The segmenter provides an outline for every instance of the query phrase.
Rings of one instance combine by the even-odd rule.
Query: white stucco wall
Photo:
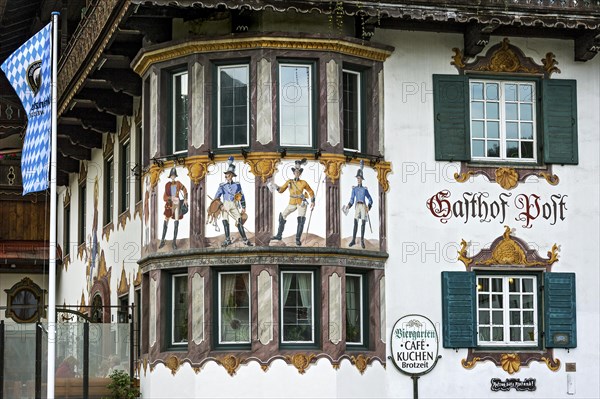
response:
[[[578,79],[578,107],[579,165],[571,166],[553,165],[553,171],[560,179],[558,186],[552,186],[542,179],[530,178],[512,190],[506,219],[502,224],[498,219],[487,222],[451,219],[444,225],[426,209],[426,200],[441,190],[450,190],[452,200],[457,200],[466,192],[488,192],[490,201],[507,191],[480,175],[465,183],[457,183],[452,175],[460,169],[459,163],[435,162],[434,157],[432,74],[458,74],[451,64],[452,47],[463,48],[463,35],[378,30],[374,41],[394,46],[395,51],[385,64],[385,119],[386,139],[385,158],[393,163],[388,196],[388,250],[390,256],[386,267],[388,336],[395,321],[407,314],[416,313],[425,315],[442,327],[441,271],[465,271],[464,263],[456,261],[461,239],[471,242],[472,256],[502,234],[506,225],[512,227],[514,235],[537,247],[541,256],[545,256],[555,242],[560,246],[559,261],[553,265],[553,272],[575,272],[577,282],[577,349],[554,349],[554,357],[561,361],[561,368],[554,373],[543,363],[533,362],[512,376],[490,362],[478,362],[472,370],[464,369],[459,362],[467,356],[467,349],[451,350],[441,348],[441,358],[432,372],[422,377],[419,382],[419,396],[424,397],[515,397],[515,391],[491,392],[490,378],[536,378],[538,390],[523,395],[542,398],[567,397],[567,375],[564,363],[576,363],[576,395],[568,397],[598,397],[600,393],[597,381],[599,348],[597,331],[599,307],[597,296],[599,285],[598,263],[599,219],[598,195],[600,106],[600,57],[585,63],[573,62],[573,41],[518,38],[510,37],[510,42],[539,63],[547,52],[554,52],[562,73],[551,76],[556,79]],[[528,229],[515,219],[520,211],[515,208],[514,199],[519,194],[537,194],[547,201],[553,193],[566,196],[566,219],[553,225],[540,217]],[[408,397],[412,396],[412,380],[396,371],[390,362],[387,369],[388,396]],[[497,44],[503,37],[491,37],[490,46]]]

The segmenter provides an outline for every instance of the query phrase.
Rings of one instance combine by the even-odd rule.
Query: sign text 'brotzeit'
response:
[[[398,320],[394,325],[392,330],[391,345],[391,354],[390,358],[398,370],[406,374],[413,375],[421,375],[430,371],[435,365],[438,359],[439,341],[436,328],[428,318],[420,315],[407,315]]]

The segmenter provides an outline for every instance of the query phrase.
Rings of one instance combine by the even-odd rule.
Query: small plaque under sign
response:
[[[576,372],[576,363],[567,363],[566,362],[565,367],[566,372]]]
[[[536,391],[536,378],[527,378],[523,381],[520,380],[522,379],[510,378],[503,381],[497,378],[491,378],[491,390],[495,392],[500,391],[508,391],[514,389],[517,391]]]

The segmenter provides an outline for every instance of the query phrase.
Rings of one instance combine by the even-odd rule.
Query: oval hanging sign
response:
[[[389,356],[395,366],[400,372],[411,375],[422,375],[428,373],[436,364],[438,359],[439,345],[439,341],[437,331],[434,324],[426,317],[421,315],[412,314],[403,317],[396,322],[392,328],[391,343],[390,342],[392,356]]]

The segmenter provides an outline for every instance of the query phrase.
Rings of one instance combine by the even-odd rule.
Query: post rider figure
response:
[[[357,185],[352,187],[351,197],[346,209],[350,209],[356,200],[353,234],[352,240],[349,244],[349,248],[356,244],[356,237],[359,219],[362,221],[361,228],[361,244],[362,248],[365,248],[364,238],[365,228],[369,216],[368,213],[372,207],[373,201],[367,188],[362,185],[364,178],[363,174],[364,162],[361,160],[359,168],[356,175]]]
[[[181,205],[182,200],[187,209],[188,203],[188,193],[186,188],[180,181],[176,180],[177,176],[177,172],[175,167],[173,167],[169,174],[170,181],[166,183],[163,199],[165,201],[164,212],[165,220],[164,220],[162,236],[159,247],[162,248],[165,244],[165,238],[168,227],[168,223],[170,219],[174,219],[174,232],[172,246],[173,249],[177,249],[176,240],[178,232],[179,220],[183,218],[185,212],[182,212]],[[183,199],[180,197],[183,193]]]
[[[301,246],[301,237],[306,219],[306,213],[308,205],[308,198],[310,198],[310,209],[312,210],[315,205],[315,195],[309,184],[306,181],[299,179],[304,169],[300,167],[306,163],[306,158],[299,161],[295,161],[295,167],[291,168],[294,174],[294,178],[286,181],[283,186],[272,185],[281,194],[289,188],[290,192],[290,197],[289,204],[284,211],[279,214],[279,224],[277,234],[272,237],[271,240],[281,240],[283,231],[286,223],[286,217],[298,209],[298,222],[296,236],[296,245]]]
[[[221,195],[223,198],[222,213],[225,235],[225,239],[221,245],[222,247],[226,247],[232,243],[230,236],[230,229],[228,217],[231,216],[236,222],[239,232],[244,244],[248,246],[253,246],[246,235],[242,220],[242,216],[246,211],[246,206],[245,197],[242,191],[240,182],[233,182],[233,177],[237,177],[235,170],[234,159],[231,155],[228,159],[228,169],[224,172],[226,181],[220,184],[214,199],[220,199]]]

